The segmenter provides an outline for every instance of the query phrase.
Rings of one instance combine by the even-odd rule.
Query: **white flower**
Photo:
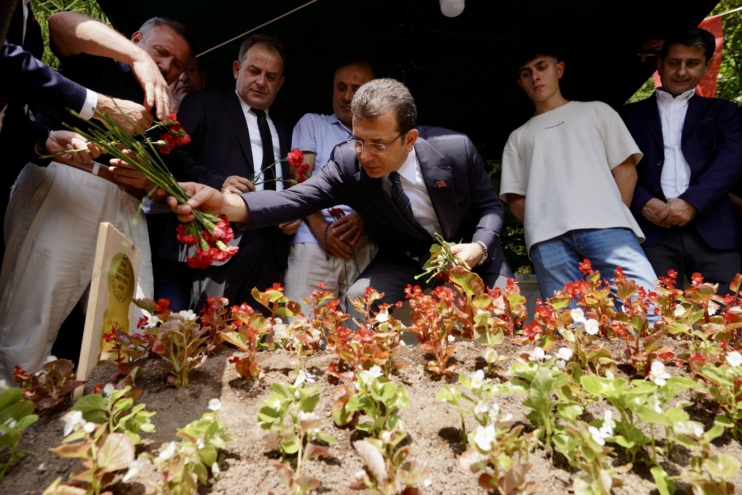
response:
[[[356,472],[354,476],[354,480],[355,478],[356,480],[365,478],[367,476],[365,470],[361,470],[357,472]]]
[[[191,310],[190,309],[188,310],[181,310],[178,314],[186,320],[189,320],[194,321],[197,319],[197,315]]]
[[[544,350],[540,347],[535,347],[530,353],[529,361],[540,361],[548,359],[550,356],[544,353]]]
[[[358,373],[358,381],[361,383],[365,383],[371,381],[375,381],[383,375],[383,371],[381,369],[378,365],[374,365],[368,370],[364,370]]]
[[[83,430],[87,433],[91,433],[95,430],[96,426],[96,424],[91,422],[86,422],[83,426]]]
[[[103,388],[102,392],[105,397],[110,397],[110,396],[115,390],[115,388],[113,384],[109,383]]]
[[[148,318],[148,322],[145,328],[153,328],[157,326],[162,321],[155,315],[153,315]]]
[[[484,379],[484,374],[483,370],[479,369],[472,375],[471,376],[471,383],[473,388],[478,389],[482,387]]]
[[[222,406],[222,402],[217,398],[214,398],[209,401],[208,405],[208,409],[213,410],[211,411],[216,411],[220,410]]]
[[[307,372],[303,369],[300,369],[294,384],[295,387],[302,385],[305,382],[310,383],[314,383],[315,379],[313,375]]]
[[[475,415],[479,415],[485,413],[489,410],[489,408],[485,402],[481,401],[475,406],[474,411]]]
[[[313,412],[308,412],[300,411],[299,414],[299,420],[302,421],[309,421],[318,419],[317,415]]]
[[[604,413],[604,418],[602,426],[599,429],[592,426],[591,425],[588,429],[592,437],[595,442],[602,446],[605,445],[605,440],[613,436],[613,432],[612,411],[606,410]]]
[[[68,436],[72,432],[77,430],[81,427],[85,425],[86,421],[83,419],[81,411],[70,411],[61,418],[65,425],[64,428],[64,436]]]
[[[741,353],[737,351],[733,351],[726,356],[726,361],[729,366],[734,367],[739,367],[742,363],[742,355]]]
[[[401,431],[404,431],[404,425],[402,421],[400,419],[397,423],[396,427]]]
[[[584,313],[582,309],[576,308],[578,309],[575,309],[571,310],[570,314],[572,319],[574,323],[579,323],[584,324],[585,322],[585,318]]]
[[[596,320],[591,318],[586,321],[585,326],[585,331],[590,335],[594,335],[598,334],[599,330],[599,322]]]
[[[570,360],[573,355],[573,351],[567,347],[563,347],[557,352],[557,356],[558,358],[566,361]]]
[[[49,355],[46,359],[44,364],[55,361],[57,360],[57,357],[53,355]]]
[[[276,399],[272,404],[272,408],[276,410],[280,410],[281,406],[281,401],[278,399]]]
[[[448,342],[451,343],[455,342],[455,337],[451,335],[448,335],[447,338]]]
[[[46,466],[45,463],[41,462],[37,468],[37,470],[40,472],[42,472],[46,470]]]
[[[492,406],[491,406],[489,414],[490,418],[494,419],[499,415],[500,409],[498,404],[494,402]]]
[[[654,395],[649,396],[647,400],[647,405],[656,412],[661,414],[663,412],[661,407],[660,398],[656,392],[652,394]]]
[[[381,437],[382,441],[387,442],[389,442],[391,438],[391,432],[387,431],[385,431],[381,433]]]
[[[174,456],[177,447],[177,443],[173,441],[169,443],[165,450],[164,450],[160,453],[158,457],[162,460],[168,460]]]
[[[605,373],[605,377],[611,380],[615,379],[615,375],[610,371],[606,371]]]
[[[557,368],[561,370],[561,369],[565,368],[566,364],[566,362],[562,360],[557,360],[554,364]]]
[[[424,486],[425,488],[429,488],[432,484],[432,479],[429,477],[424,480]]]
[[[197,441],[196,446],[197,444],[197,449],[201,450],[202,449],[205,447],[205,443],[204,440],[203,435],[200,435]]]
[[[656,385],[660,387],[665,385],[667,379],[671,378],[671,375],[665,371],[665,366],[660,360],[656,360],[651,363],[650,378]]]
[[[720,307],[719,305],[711,301],[710,301],[708,305],[708,314],[711,315],[715,315]]]
[[[704,436],[704,428],[702,423],[694,421],[679,421],[675,423],[673,428],[676,434],[690,436],[700,439]]]
[[[383,323],[388,321],[389,319],[389,315],[388,308],[382,308],[378,313],[375,318],[375,321],[379,323]]]
[[[491,424],[486,427],[478,426],[476,430],[475,437],[475,443],[481,450],[486,451],[491,451],[496,436],[495,431],[494,425]]]
[[[487,349],[484,354],[484,358],[487,363],[490,364],[494,363],[497,359],[498,356],[496,351],[492,348],[487,348]]]
[[[123,476],[122,482],[126,483],[127,482],[140,473],[142,469],[145,465],[149,464],[149,461],[137,459],[132,462],[129,466],[127,473]]]
[[[675,309],[674,312],[674,316],[677,318],[679,318],[683,316],[686,312],[686,310],[682,305],[678,304]]]
[[[219,476],[220,472],[220,469],[217,462],[215,461],[212,465],[211,467],[212,473],[215,478]]]

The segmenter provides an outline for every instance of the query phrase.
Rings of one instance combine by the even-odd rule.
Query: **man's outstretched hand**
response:
[[[451,246],[451,252],[459,258],[467,263],[471,269],[477,266],[482,258],[483,252],[482,247],[477,243],[462,243]]]
[[[195,208],[204,211],[208,211],[215,215],[225,214],[230,221],[238,223],[247,223],[248,216],[248,212],[246,204],[240,196],[235,194],[225,193],[205,185],[191,182],[179,184],[191,197],[186,204],[179,204],[175,197],[168,197],[167,201],[173,211],[178,215],[178,219],[182,222],[189,222],[195,219],[192,212]]]

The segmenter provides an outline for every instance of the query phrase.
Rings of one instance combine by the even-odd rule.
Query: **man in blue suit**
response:
[[[409,90],[400,82],[390,79],[376,79],[360,87],[351,103],[353,139],[334,148],[331,159],[320,171],[305,182],[283,191],[265,191],[236,194],[223,193],[207,185],[190,183],[184,185],[192,196],[186,205],[179,205],[170,197],[171,205],[181,221],[192,221],[191,208],[204,207],[215,213],[223,213],[234,222],[245,223],[248,230],[290,221],[339,204],[346,204],[359,214],[379,250],[375,258],[349,289],[347,298],[360,297],[369,286],[385,294],[380,303],[395,303],[403,300],[407,284],[429,287],[425,282],[415,280],[427,258],[436,232],[452,243],[452,252],[467,262],[489,287],[502,287],[513,274],[500,248],[499,236],[503,223],[503,208],[484,170],[482,160],[471,141],[466,135],[435,127],[417,127],[417,110]]]
[[[719,293],[726,293],[735,274],[740,271],[740,236],[729,194],[742,175],[742,129],[739,109],[732,103],[721,99],[705,98],[695,94],[695,88],[710,66],[715,47],[715,37],[703,29],[695,28],[676,33],[665,41],[657,65],[662,84],[650,98],[623,107],[621,114],[628,128],[644,155],[637,167],[638,179],[631,207],[647,239],[642,247],[658,275],[666,275],[670,269],[677,272],[679,282],[699,271],[706,281],[719,284]]]

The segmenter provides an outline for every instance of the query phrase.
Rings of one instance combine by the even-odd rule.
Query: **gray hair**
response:
[[[395,114],[400,133],[405,133],[417,126],[417,112],[414,100],[408,88],[402,83],[396,80],[388,78],[382,78],[370,81],[359,88],[350,104],[353,116],[363,120],[374,120],[392,110]]]
[[[144,22],[138,30],[145,36],[155,27],[160,26],[166,26],[171,29],[185,40],[191,49],[192,51],[194,44],[194,39],[193,34],[189,27],[182,23],[173,19],[165,17],[153,17]]]

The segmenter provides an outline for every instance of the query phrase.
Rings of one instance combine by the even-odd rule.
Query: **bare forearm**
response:
[[[249,212],[246,202],[239,194],[224,194],[224,202],[220,213],[224,214],[232,222],[245,224],[248,222]]]
[[[82,15],[70,12],[61,12],[49,17],[49,34],[61,54],[68,56],[82,53],[115,59],[131,66],[139,58],[147,55],[144,51],[116,31],[102,23]]]
[[[524,224],[525,208],[525,196],[514,194],[507,194],[507,198],[508,204],[510,211],[521,224]]]
[[[612,171],[623,202],[628,208],[631,204],[638,177],[637,175],[636,167],[632,164],[621,165]]]
[[[306,222],[315,238],[322,243],[324,243],[324,232],[328,224],[326,220],[322,211],[319,211],[308,216],[304,219]]]

